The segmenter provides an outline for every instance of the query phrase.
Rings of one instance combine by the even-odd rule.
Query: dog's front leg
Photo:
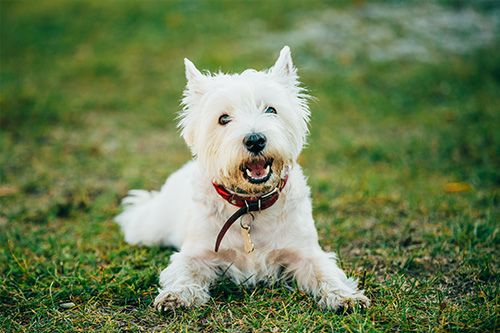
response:
[[[337,310],[354,306],[367,307],[371,304],[369,300],[357,287],[357,280],[347,277],[343,270],[338,267],[335,253],[326,253],[319,248],[306,251],[294,252],[293,259],[288,265],[288,271],[294,278],[297,282],[300,289],[308,292],[316,298],[320,306],[327,309]]]
[[[171,262],[169,266],[160,273],[160,285],[159,294],[155,300],[154,305],[157,310],[171,310],[180,307],[187,307],[206,303],[209,299],[209,290],[210,286],[216,277],[217,271],[215,263],[192,255],[186,255],[182,251],[171,256]]]

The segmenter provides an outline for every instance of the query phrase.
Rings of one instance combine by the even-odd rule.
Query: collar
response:
[[[288,174],[286,174],[284,178],[281,179],[277,186],[270,191],[266,193],[259,197],[249,196],[243,196],[233,193],[232,193],[223,186],[213,182],[213,185],[218,194],[231,204],[240,208],[248,206],[253,204],[257,204],[258,210],[263,210],[272,206],[277,200],[288,179]]]
[[[213,182],[213,186],[219,195],[231,204],[240,208],[225,222],[225,223],[219,233],[216,241],[215,252],[218,252],[219,247],[223,237],[231,225],[240,217],[252,211],[259,211],[267,209],[276,203],[282,190],[286,185],[288,178],[288,173],[281,179],[279,183],[274,189],[259,197],[246,197],[231,193],[223,186]]]

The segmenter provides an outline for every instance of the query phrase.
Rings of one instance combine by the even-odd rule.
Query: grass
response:
[[[495,331],[499,328],[500,174],[500,44],[498,38],[480,48],[428,62],[402,58],[384,62],[372,61],[367,54],[336,53],[326,58],[312,39],[303,45],[286,33],[299,27],[301,20],[321,11],[335,9],[344,14],[363,9],[363,2],[333,4],[326,2],[131,2],[1,1],[1,8],[0,175],[0,331],[41,332],[78,331],[315,331]],[[249,67],[264,69],[273,63],[282,45],[289,44],[303,81],[317,99],[311,106],[313,115],[309,145],[300,158],[312,188],[315,217],[322,247],[338,253],[347,274],[361,278],[372,303],[371,309],[344,314],[322,311],[309,296],[300,291],[280,285],[244,289],[222,278],[213,288],[211,301],[202,307],[161,314],[152,309],[158,274],[167,264],[171,249],[134,247],[126,244],[112,218],[119,212],[118,202],[130,188],[158,189],[166,177],[191,157],[175,126],[175,114],[185,82],[182,61],[185,56],[207,70],[239,71]],[[492,2],[437,3],[448,12],[471,10],[480,15],[498,14],[498,5]]]

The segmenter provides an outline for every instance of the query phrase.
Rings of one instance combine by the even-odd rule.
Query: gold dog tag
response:
[[[254,251],[254,245],[250,237],[250,226],[244,226],[242,225],[240,231],[241,229],[241,233],[245,240],[244,249],[246,253],[250,253]]]
[[[240,230],[243,237],[245,241],[244,248],[245,252],[249,254],[253,252],[254,250],[254,245],[252,241],[251,242],[250,233],[251,227],[255,219],[254,215],[252,213],[248,213],[243,215],[242,215],[240,219],[240,225],[241,229]],[[248,215],[251,219],[251,220],[249,224],[244,223],[243,220],[245,216],[247,216]]]

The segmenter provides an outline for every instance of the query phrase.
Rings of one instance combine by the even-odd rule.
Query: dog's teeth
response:
[[[266,176],[270,171],[270,165],[267,165],[267,167],[265,169]]]
[[[247,176],[251,178],[252,176],[252,172],[248,169],[246,169],[246,172]]]

